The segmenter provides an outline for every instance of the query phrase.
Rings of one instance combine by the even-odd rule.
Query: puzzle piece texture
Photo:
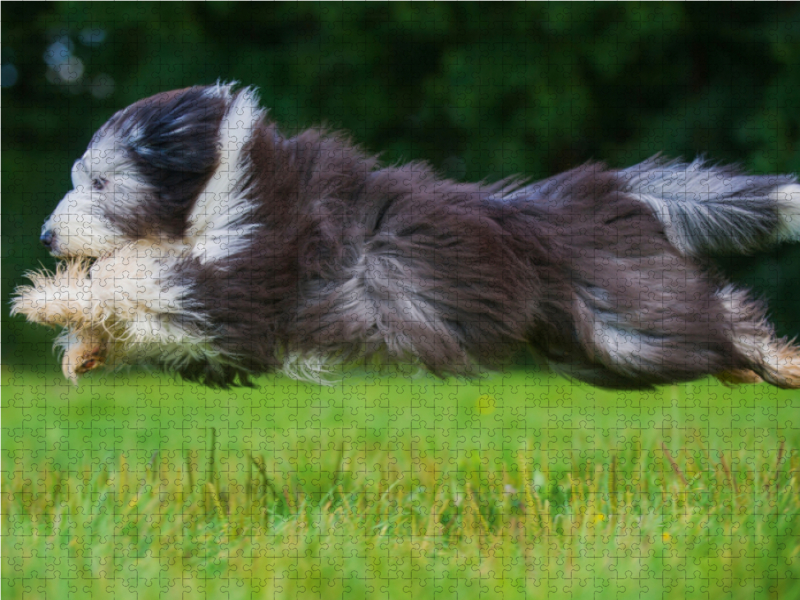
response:
[[[800,598],[800,417],[800,365],[795,348],[800,225],[800,118],[798,114],[800,9],[793,4],[706,4],[6,3],[2,5],[3,166],[2,598],[258,598],[737,599]]]

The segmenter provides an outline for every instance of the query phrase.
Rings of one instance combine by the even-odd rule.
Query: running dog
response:
[[[460,183],[440,177],[425,163],[385,166],[340,134],[314,129],[286,137],[260,107],[254,89],[219,85],[161,93],[118,112],[99,130],[72,170],[73,187],[45,222],[40,241],[63,262],[54,273],[31,273],[32,285],[19,288],[13,310],[33,321],[66,327],[56,344],[64,351],[64,373],[72,379],[103,365],[152,364],[210,386],[249,385],[253,376],[280,369],[296,377],[319,379],[334,365],[370,362],[418,365],[438,375],[471,374],[483,368],[500,368],[522,346],[559,373],[606,388],[637,389],[713,376],[729,382],[768,382],[779,387],[800,388],[800,350],[785,339],[777,339],[763,306],[708,267],[708,254],[745,254],[800,237],[800,186],[794,176],[751,176],[733,167],[653,158],[624,170],[591,163],[533,184],[514,178],[495,183]]]

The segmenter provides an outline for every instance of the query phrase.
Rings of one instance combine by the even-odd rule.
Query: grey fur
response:
[[[760,176],[743,174],[736,167],[712,165],[699,158],[690,163],[656,157],[618,172],[625,190],[650,206],[657,217],[664,225],[666,233],[673,245],[684,254],[692,256],[727,253],[749,253],[764,248],[772,242],[780,225],[781,208],[774,197],[774,192],[781,187],[796,183],[796,177],[790,175]]]

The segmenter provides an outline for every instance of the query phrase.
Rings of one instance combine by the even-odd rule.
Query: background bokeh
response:
[[[257,86],[271,115],[287,132],[321,123],[351,131],[354,139],[389,162],[424,158],[449,177],[493,180],[518,172],[538,179],[593,158],[621,168],[658,152],[689,158],[701,153],[716,161],[737,162],[757,173],[800,172],[800,5],[795,3],[697,4],[582,3],[489,4],[315,3],[18,3],[2,3],[2,274],[3,364],[53,362],[48,350],[53,333],[8,317],[8,298],[25,270],[54,263],[38,243],[40,224],[70,187],[69,166],[83,151],[92,133],[118,109],[158,91],[222,80]],[[719,265],[735,279],[749,285],[768,301],[781,333],[800,334],[796,288],[800,275],[800,248],[787,245],[757,257],[718,258]]]

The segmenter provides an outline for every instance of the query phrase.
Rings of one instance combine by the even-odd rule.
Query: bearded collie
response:
[[[299,378],[322,379],[332,366],[372,362],[419,366],[441,376],[501,367],[523,346],[558,373],[602,387],[630,390],[712,376],[731,382],[765,381],[780,387],[800,387],[800,352],[788,340],[777,339],[761,305],[708,267],[708,254],[745,254],[800,236],[800,188],[794,176],[751,176],[733,167],[653,159],[620,171],[594,162],[533,184],[515,178],[493,183],[460,183],[440,177],[425,163],[385,166],[340,134],[314,129],[287,137],[266,116],[253,89],[216,84],[157,94],[118,112],[98,131],[72,169],[73,187],[45,222],[40,241],[63,262],[54,273],[31,273],[32,285],[19,288],[13,310],[31,320],[66,327],[56,343],[64,352],[64,373],[72,379],[101,366],[154,365],[210,386],[249,385],[253,376],[279,369]]]

